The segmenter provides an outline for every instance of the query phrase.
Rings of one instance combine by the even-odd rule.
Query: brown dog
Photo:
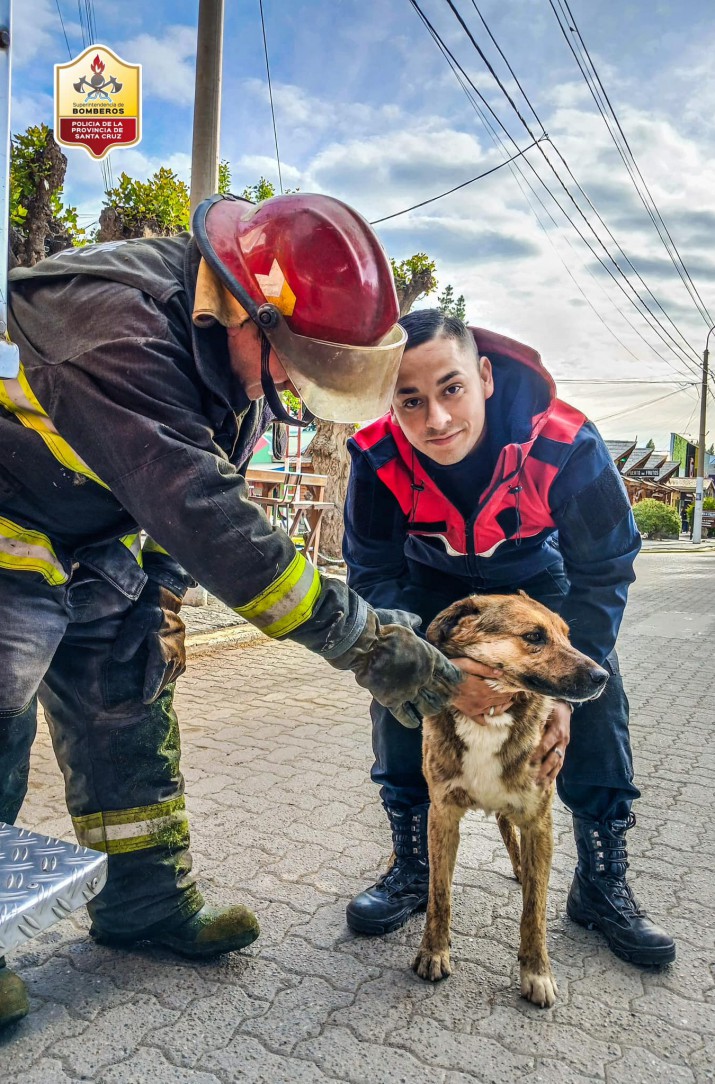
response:
[[[577,703],[597,697],[606,684],[608,673],[570,645],[565,621],[521,591],[516,595],[475,595],[451,605],[435,618],[427,630],[428,639],[450,657],[467,657],[503,671],[503,679],[488,683],[514,701],[506,714],[489,718],[483,726],[450,707],[423,720],[423,767],[431,799],[428,827],[430,882],[425,933],[413,967],[420,977],[434,981],[450,975],[450,931],[451,887],[459,839],[459,821],[469,808],[494,812],[517,879],[522,883],[523,902],[519,956],[522,996],[544,1008],[553,1005],[557,990],[546,948],[546,900],[553,848],[551,809],[554,784],[545,787],[536,783],[536,769],[530,764],[555,698]]]

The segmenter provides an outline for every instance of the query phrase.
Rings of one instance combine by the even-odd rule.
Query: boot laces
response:
[[[607,833],[601,833],[597,827],[592,830],[593,854],[595,871],[604,877],[610,888],[610,896],[620,912],[627,916],[642,917],[644,913],[638,903],[630,886],[625,879],[628,866],[625,833],[636,824],[635,814],[630,813],[627,818],[609,823]]]

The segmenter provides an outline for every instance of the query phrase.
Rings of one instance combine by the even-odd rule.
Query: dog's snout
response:
[[[608,681],[608,673],[603,667],[595,666],[589,670],[590,679],[595,686],[602,687]]]

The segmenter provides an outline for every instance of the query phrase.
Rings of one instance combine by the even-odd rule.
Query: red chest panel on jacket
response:
[[[490,556],[502,542],[514,537],[531,537],[554,525],[549,498],[552,483],[577,433],[586,420],[583,414],[559,400],[553,400],[546,411],[533,419],[531,439],[527,443],[507,445],[501,452],[491,481],[481,498],[478,513],[472,525],[472,553],[486,557]],[[380,479],[394,495],[408,519],[407,531],[411,534],[440,539],[451,556],[460,556],[470,552],[467,522],[455,506],[448,500],[425,470],[399,427],[387,415],[356,433],[355,440],[369,456]],[[537,442],[541,438],[548,442],[550,451],[548,462],[538,456]]]

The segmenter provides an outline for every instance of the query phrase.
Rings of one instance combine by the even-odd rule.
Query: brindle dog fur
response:
[[[555,698],[577,703],[600,695],[608,674],[570,644],[566,622],[522,592],[513,595],[475,595],[450,605],[432,621],[426,637],[449,657],[467,657],[500,670],[502,678],[488,683],[513,701],[507,712],[478,723],[449,706],[436,715],[423,719],[423,766],[431,801],[428,824],[430,883],[425,932],[413,969],[423,978],[434,982],[451,974],[450,951],[451,887],[459,840],[459,822],[467,810],[478,809],[495,814],[516,878],[522,885],[522,911],[519,955],[522,996],[540,1007],[553,1006],[557,989],[546,948],[546,903],[553,848],[552,821],[553,784],[537,784],[537,769],[531,762]]]

